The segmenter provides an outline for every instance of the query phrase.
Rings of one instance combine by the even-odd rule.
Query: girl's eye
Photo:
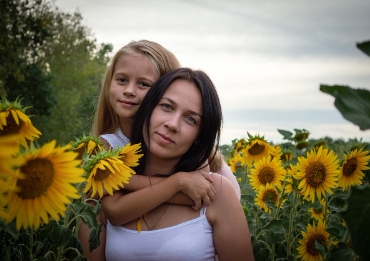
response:
[[[197,122],[195,118],[191,116],[187,116],[186,119],[186,121],[193,125],[195,125]]]
[[[123,83],[127,82],[125,78],[123,77],[118,77],[117,80],[119,83]]]
[[[145,82],[140,82],[138,83],[139,87],[149,87],[150,89],[151,85]]]
[[[165,104],[160,104],[160,105],[162,108],[163,109],[166,111],[170,111],[172,108],[173,107],[169,104],[163,103]]]

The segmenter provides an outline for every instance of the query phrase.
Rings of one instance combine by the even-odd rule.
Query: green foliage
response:
[[[332,86],[324,85],[320,85],[320,90],[331,95],[335,97],[335,106],[341,113],[344,118],[359,126],[361,130],[365,130],[370,129],[370,91],[363,89],[353,89],[347,86],[340,86],[336,85]]]
[[[348,207],[341,213],[343,217],[347,224],[352,240],[353,247],[356,252],[360,257],[360,260],[370,260],[370,251],[369,247],[370,237],[369,230],[370,232],[370,222],[369,224],[370,216],[370,187],[367,183],[363,188],[352,187],[350,195],[348,199]]]
[[[83,133],[89,132],[90,123],[105,69],[109,59],[109,55],[112,50],[112,45],[108,44],[98,45],[87,27],[82,24],[83,17],[78,13],[63,13],[49,1],[6,0],[1,2],[0,35],[0,93],[6,93],[7,97],[13,100],[20,95],[23,99],[24,106],[32,106],[29,111],[33,115],[37,116],[33,123],[43,134],[39,142],[44,143],[56,138],[59,144],[64,144]]]

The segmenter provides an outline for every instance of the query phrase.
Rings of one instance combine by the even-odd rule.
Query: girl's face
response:
[[[188,149],[192,146],[199,134],[202,117],[202,98],[199,90],[195,84],[183,79],[178,79],[173,82],[166,91],[153,111],[150,121],[150,127],[149,129],[151,158],[156,158],[170,160],[174,160],[175,164]]]
[[[116,63],[110,87],[110,103],[113,109],[118,115],[122,121],[127,120],[132,120],[136,114],[136,113],[149,89],[159,77],[159,73],[158,73],[150,59],[144,56],[145,55],[124,55],[118,59]]]

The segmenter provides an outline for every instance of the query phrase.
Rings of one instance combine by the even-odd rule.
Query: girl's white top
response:
[[[106,134],[100,135],[100,137],[106,140],[110,145],[113,149],[115,149],[119,147],[123,147],[122,148],[130,142],[130,141],[122,132],[121,128],[118,128],[115,133],[111,134]]]
[[[205,213],[207,208],[201,208],[199,217],[170,227],[154,230],[137,232],[139,231],[127,229],[121,226],[112,226],[108,220],[106,231],[106,238],[105,255],[107,261],[129,260],[130,261],[159,261],[157,260],[166,261],[215,261],[215,250],[213,242],[213,230],[207,219]]]

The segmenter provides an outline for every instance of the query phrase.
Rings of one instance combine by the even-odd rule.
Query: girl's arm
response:
[[[113,196],[108,195],[102,198],[102,209],[110,223],[115,226],[125,224],[138,218],[164,202],[166,202],[173,196],[182,192],[190,197],[197,204],[192,207],[198,210],[202,204],[209,205],[215,198],[215,190],[210,182],[205,179],[202,175],[194,173],[178,172],[163,180],[139,190],[126,194],[122,190],[115,192]],[[143,177],[145,176],[140,176],[139,179]]]
[[[226,179],[221,176],[214,176],[214,184],[217,194],[217,198],[207,209],[206,215],[208,219],[213,227],[213,236],[216,252],[220,261],[254,260],[252,245],[247,220],[239,200],[231,183]]]

